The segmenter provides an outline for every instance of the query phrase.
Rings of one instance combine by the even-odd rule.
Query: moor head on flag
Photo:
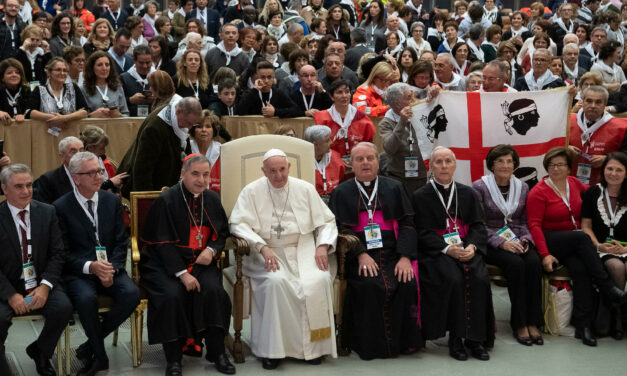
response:
[[[530,128],[538,126],[539,117],[540,118],[536,104],[533,100],[525,98],[513,100],[511,104],[506,101],[501,104],[502,110],[505,117],[504,123],[505,131],[512,136],[513,133],[512,127],[519,135],[526,135]]]
[[[445,132],[447,127],[448,123],[445,112],[443,108],[439,103],[429,112],[428,116],[423,115],[420,119],[424,126],[427,131],[427,136],[429,141],[433,143],[435,139],[438,139],[440,132]]]

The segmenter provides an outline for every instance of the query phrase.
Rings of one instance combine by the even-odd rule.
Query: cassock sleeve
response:
[[[252,198],[252,190],[250,186],[244,188],[240,194],[232,211],[229,221],[231,234],[243,238],[248,242],[251,252],[257,252],[256,244],[268,245],[258,234],[261,229],[260,219],[256,211],[256,207]]]
[[[155,170],[159,168],[160,157],[165,146],[165,141],[160,136],[156,127],[151,127],[148,123],[144,130],[139,136],[137,143],[136,157],[131,168],[132,186],[132,191],[148,191],[156,189],[152,185]],[[158,118],[153,118],[152,121],[158,121]]]
[[[215,241],[209,239],[205,247],[210,247],[216,250],[219,254],[224,249],[227,237],[229,236],[228,221],[226,214],[218,196],[214,192],[210,192],[210,201],[209,205],[205,204],[206,211],[211,214],[210,219],[218,236]]]
[[[344,200],[342,193],[344,186],[341,184],[332,191],[329,203],[329,209],[336,214],[336,224],[338,232],[342,234],[352,235],[361,240],[360,236],[354,231],[350,225],[341,221],[339,213],[351,210],[358,210],[358,207],[353,209],[350,206],[350,200]],[[349,250],[346,256],[348,260],[354,259],[362,253],[366,252],[366,248],[360,240],[354,247]]]

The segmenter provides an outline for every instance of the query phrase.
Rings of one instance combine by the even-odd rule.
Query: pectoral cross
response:
[[[195,238],[197,239],[198,243],[198,247],[201,248],[202,248],[202,242],[203,236],[199,231]]]
[[[280,223],[275,227],[273,229],[277,235],[277,239],[280,239],[281,233],[282,232],[286,229],[282,227]]]

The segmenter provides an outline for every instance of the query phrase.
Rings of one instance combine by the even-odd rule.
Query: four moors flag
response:
[[[502,93],[458,92],[443,91],[431,103],[421,102],[412,107],[413,115],[411,121],[417,135],[420,148],[425,162],[430,158],[433,146],[444,146],[453,150],[457,159],[456,180],[464,184],[470,184],[489,172],[485,166],[485,158],[490,148],[499,144],[511,144],[520,156],[520,165],[514,173],[519,178],[532,186],[546,174],[542,164],[544,154],[552,147],[566,145],[569,99],[568,90],[565,88],[545,91]]]

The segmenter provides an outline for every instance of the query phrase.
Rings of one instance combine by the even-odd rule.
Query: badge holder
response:
[[[138,105],[137,108],[137,113],[138,117],[147,117],[149,114],[149,106],[147,105]]]
[[[97,246],[95,249],[96,253],[96,257],[97,261],[106,261],[108,262],[107,252],[106,251],[106,247],[101,246]]]
[[[29,82],[30,90],[33,91],[39,86],[40,86],[40,82],[38,81],[31,81]]]
[[[445,242],[449,245],[453,245],[462,244],[462,241],[460,236],[458,232],[452,232],[454,233],[449,233],[444,235],[443,237]]]
[[[25,287],[25,291],[32,290],[38,286],[37,280],[37,276],[35,268],[29,257],[28,263],[23,264],[23,271]],[[26,303],[30,304],[33,296],[24,298]]]
[[[585,163],[578,163],[577,170],[577,178],[584,184],[589,185],[590,183],[591,171],[592,167],[591,164]]]
[[[380,227],[378,224],[371,224],[371,225],[364,227],[364,231],[366,240],[367,249],[369,250],[373,249],[382,248],[382,237]]]
[[[418,169],[418,157],[405,157],[405,177],[407,178],[414,177],[418,177],[419,172]]]
[[[504,241],[511,241],[519,243],[521,241],[520,240],[515,234],[508,226],[504,226],[504,227],[497,231],[497,235],[504,239],[506,240]]]

